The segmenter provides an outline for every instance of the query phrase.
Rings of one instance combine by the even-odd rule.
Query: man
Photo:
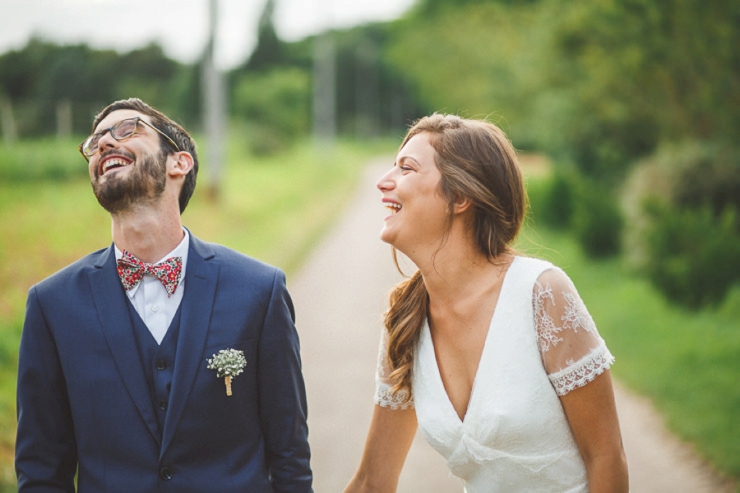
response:
[[[180,125],[136,98],[111,103],[95,118],[93,133],[79,148],[87,160],[93,189],[100,204],[111,213],[113,244],[72,264],[30,289],[19,358],[16,464],[19,492],[73,492],[76,484],[80,493],[145,493],[149,492],[210,493],[310,492],[312,479],[307,438],[306,401],[292,304],[282,271],[223,247],[201,241],[182,226],[180,215],[194,191],[198,165],[195,143]]]

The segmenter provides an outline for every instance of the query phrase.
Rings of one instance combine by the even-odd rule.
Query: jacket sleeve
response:
[[[310,467],[310,450],[308,442],[307,411],[305,388],[302,374],[298,334],[294,325],[295,317],[292,301],[286,287],[285,276],[280,270],[276,270],[270,299],[259,343],[258,370],[261,421],[266,443],[267,459],[275,492],[312,492],[312,473]]]
[[[19,493],[54,493],[75,491],[74,478],[77,465],[77,454],[72,421],[65,382],[55,342],[43,312],[35,286],[29,292],[19,353],[17,395],[17,416],[18,420],[15,463]]]

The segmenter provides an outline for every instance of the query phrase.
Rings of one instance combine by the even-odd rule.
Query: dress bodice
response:
[[[560,270],[541,260],[516,256],[505,277],[489,328],[464,419],[460,419],[448,397],[441,378],[428,325],[423,325],[415,355],[412,382],[412,398],[420,428],[426,440],[446,458],[450,472],[462,480],[468,493],[513,492],[588,492],[586,470],[558,396],[587,383],[610,366],[612,358],[576,293],[569,302],[565,292],[557,300],[557,310],[551,282],[544,287],[540,283],[546,271],[556,269],[555,278],[567,278]],[[383,355],[381,351],[377,402],[383,406]],[[562,352],[563,346],[572,347],[571,338],[581,353],[572,358]],[[385,397],[385,403],[392,403],[392,397]],[[569,344],[560,344],[567,336]]]

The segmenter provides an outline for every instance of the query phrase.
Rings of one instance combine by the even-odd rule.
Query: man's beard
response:
[[[135,161],[130,165],[133,169],[129,171],[128,176],[122,177],[111,175],[102,184],[98,175],[92,182],[92,186],[95,196],[102,207],[112,214],[119,213],[127,210],[134,204],[142,204],[154,202],[161,196],[164,191],[166,183],[166,164],[167,155],[163,150],[156,155],[148,154]]]

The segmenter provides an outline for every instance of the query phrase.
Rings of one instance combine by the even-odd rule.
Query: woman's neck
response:
[[[476,298],[483,293],[498,289],[505,273],[514,257],[510,252],[502,254],[495,258],[489,260],[476,246],[470,239],[465,239],[455,235],[450,235],[441,247],[426,255],[423,261],[416,260],[416,264],[419,268],[425,283],[430,300],[430,306],[454,306],[472,298]]]

